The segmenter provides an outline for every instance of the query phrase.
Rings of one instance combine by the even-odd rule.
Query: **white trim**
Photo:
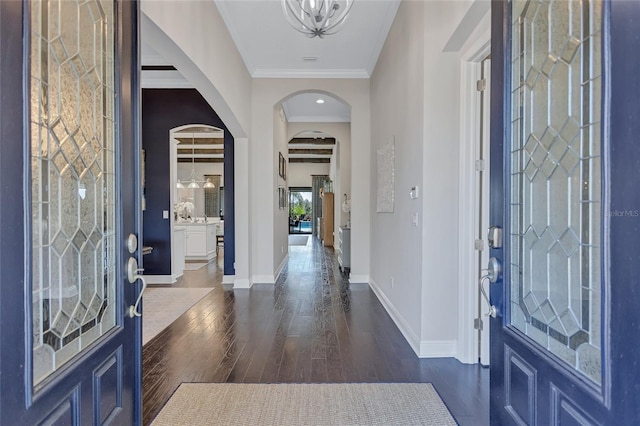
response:
[[[479,76],[476,62],[470,62],[462,61],[461,66],[461,103],[459,165],[459,216],[458,269],[460,273],[458,307],[458,323],[457,338],[459,343],[456,358],[464,363],[476,363],[478,356],[477,349],[478,341],[477,334],[473,328],[473,322],[476,317],[477,309],[477,285],[476,260],[477,252],[474,247],[476,219],[475,162],[478,139],[478,93],[474,85]]]
[[[350,274],[349,281],[350,284],[363,283],[370,283],[370,277],[367,275],[356,275]]]
[[[252,284],[275,284],[275,279],[274,275],[253,275],[252,279],[251,280]]]
[[[249,56],[245,50],[240,42],[241,38],[238,31],[238,26],[233,24],[232,15],[228,10],[225,1],[220,1],[216,0],[214,2],[217,9],[224,22],[236,48],[246,67],[248,72],[252,74],[254,69],[253,65],[249,61]]]
[[[478,336],[474,326],[474,320],[477,316],[478,297],[477,252],[474,246],[477,223],[477,212],[475,160],[477,156],[479,121],[479,93],[476,89],[476,82],[480,77],[479,62],[490,53],[490,16],[485,16],[472,35],[468,44],[462,51],[460,57],[460,106],[459,177],[459,215],[458,268],[460,272],[458,286],[458,313],[457,344],[454,350],[455,357],[463,363],[478,363]],[[437,353],[441,348],[445,351],[452,348],[443,345],[436,344],[431,348],[424,348],[430,352]],[[485,327],[489,327],[489,322],[483,317]],[[485,165],[485,172],[488,173],[488,161]]]
[[[194,88],[194,85],[188,81],[184,80],[167,78],[150,78],[143,76],[141,80],[141,87],[144,89],[165,89],[188,88]]]
[[[419,358],[432,358],[455,357],[457,353],[457,344],[455,340],[449,340],[445,341],[420,341],[420,349]]]
[[[422,344],[418,335],[414,332],[401,314],[389,300],[374,280],[371,280],[369,285],[372,290],[405,338],[415,353],[420,357],[421,357],[420,349]]]
[[[235,282],[235,275],[223,275],[222,284],[234,284]]]
[[[375,44],[373,45],[378,47],[372,51],[367,68],[367,74],[371,76],[377,63],[381,52],[384,46],[389,32],[395,19],[396,14],[402,0],[393,0],[388,3],[387,10],[385,14],[391,18],[384,21],[379,30]]]
[[[354,69],[350,70],[340,69],[255,69],[251,74],[253,78],[325,78],[330,79],[334,78],[338,79],[366,79],[370,78],[370,73],[365,69]]]
[[[339,115],[331,116],[310,116],[294,115],[290,115],[287,121],[291,123],[296,122],[308,123],[309,122],[325,122],[332,123],[337,122],[350,123],[352,118]],[[295,148],[298,148],[297,144]]]
[[[288,251],[281,263],[278,267],[275,272],[275,278],[274,283],[277,282],[278,279],[284,267],[288,261],[289,260],[289,256]]]
[[[235,278],[233,283],[234,285],[234,289],[249,289],[252,287],[253,283],[248,279]]]
[[[177,280],[178,277],[173,275],[144,275],[145,281],[149,284],[155,284],[170,285],[174,284]]]
[[[389,300],[374,280],[371,280],[370,287],[387,312],[390,316],[413,350],[419,358],[455,357],[457,352],[457,344],[456,340],[436,341],[420,340],[419,336],[414,332],[402,315]]]

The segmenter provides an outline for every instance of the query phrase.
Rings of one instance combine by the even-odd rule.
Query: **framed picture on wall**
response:
[[[284,167],[285,167],[284,164],[285,164],[283,155],[281,154],[283,153],[279,153],[279,157],[278,172],[279,176],[284,178],[284,172],[285,174]]]
[[[278,195],[279,199],[278,201],[279,205],[279,209],[283,209],[285,208],[285,204],[286,192],[284,188],[283,187],[279,187],[278,190]]]
[[[282,177],[286,182],[286,170],[287,166],[286,159],[285,160],[283,156],[282,162],[283,166],[282,167]]]

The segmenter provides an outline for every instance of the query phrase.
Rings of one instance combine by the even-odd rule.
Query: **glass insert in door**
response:
[[[601,384],[601,257],[602,253],[601,230],[601,37],[602,5],[600,1],[559,1],[513,0],[512,7],[511,169],[510,174],[511,197],[510,214],[510,323],[548,351],[595,382]]]
[[[31,288],[33,325],[33,381],[36,386],[84,350],[116,325],[116,275],[115,139],[114,76],[114,1],[61,0],[29,2],[31,19],[30,72],[30,104],[32,272]]]

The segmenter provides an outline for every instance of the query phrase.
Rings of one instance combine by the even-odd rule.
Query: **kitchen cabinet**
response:
[[[350,268],[350,251],[351,253],[350,245],[351,247],[350,239],[350,228],[339,226],[338,243],[338,247],[337,251],[339,264],[341,270],[343,271],[347,268]]]
[[[334,193],[329,192],[325,192],[321,195],[322,199],[322,210],[321,239],[323,242],[324,246],[334,246]]]

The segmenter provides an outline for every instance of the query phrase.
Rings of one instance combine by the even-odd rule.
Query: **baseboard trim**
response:
[[[373,279],[371,279],[369,285],[383,306],[394,322],[409,344],[419,358],[437,358],[456,357],[457,353],[457,344],[456,340],[436,341],[420,340],[419,336],[414,332],[404,318],[391,302]]]
[[[275,284],[275,277],[272,275],[254,275],[251,280],[253,284]]]
[[[356,275],[350,274],[349,281],[349,283],[355,284],[356,283],[370,283],[370,277],[367,275]]]
[[[454,340],[449,340],[445,341],[420,341],[420,358],[433,358],[456,357],[457,353],[457,342]]]
[[[222,280],[222,284],[234,284],[235,282],[235,275],[224,275]]]
[[[286,263],[288,262],[289,254],[287,253],[281,263],[278,267],[275,273],[275,276],[274,283],[277,282],[278,279]]]
[[[172,275],[144,275],[145,280],[147,284],[166,285],[170,285],[174,284],[177,280],[177,278]]]
[[[369,283],[369,284],[374,293],[381,303],[409,344],[415,353],[420,357],[420,353],[421,343],[418,335],[416,335],[404,318],[397,310],[393,304],[389,300],[384,293],[372,278]]]
[[[237,278],[233,280],[234,288],[235,289],[250,289],[252,285],[252,282],[248,279],[243,279]]]

